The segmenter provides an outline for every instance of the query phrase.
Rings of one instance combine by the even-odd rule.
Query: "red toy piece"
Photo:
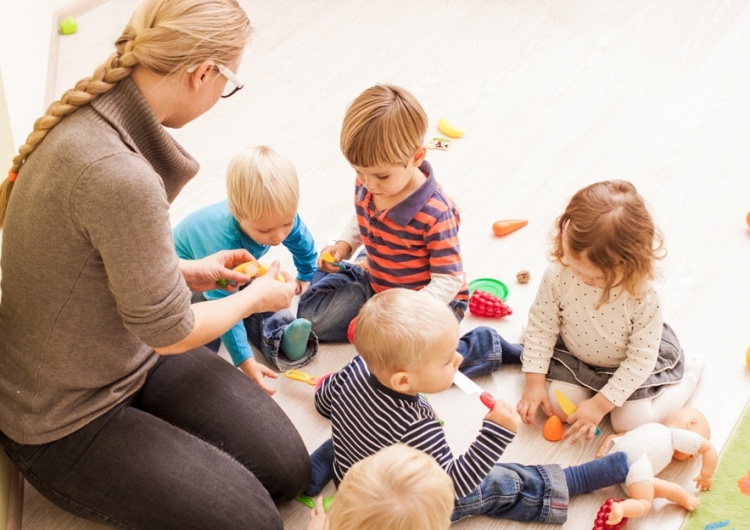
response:
[[[627,521],[627,517],[625,517],[618,523],[614,525],[611,525],[606,522],[609,516],[612,504],[619,501],[609,497],[600,508],[595,519],[593,529],[591,530],[619,530],[623,528]]]
[[[480,317],[501,318],[512,314],[512,309],[496,296],[488,292],[477,289],[472,292],[469,302],[469,309],[472,314]]]

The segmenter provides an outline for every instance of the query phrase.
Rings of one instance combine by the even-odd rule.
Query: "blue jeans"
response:
[[[260,350],[270,365],[280,371],[302,367],[310,362],[318,352],[319,342],[315,333],[311,331],[306,350],[303,356],[298,361],[289,361],[280,351],[280,344],[286,328],[296,317],[287,309],[276,312],[253,313],[243,321],[250,343]],[[218,338],[205,345],[205,346],[215,353],[219,351],[222,339]],[[193,293],[192,299],[193,303],[207,300],[202,293]]]
[[[313,277],[310,288],[300,297],[298,308],[298,317],[310,320],[314,331],[320,340],[332,342],[346,342],[348,326],[364,304],[375,294],[370,285],[369,273],[360,267],[344,262],[341,272],[327,273],[318,270]],[[454,300],[449,304],[459,323],[463,319],[467,306],[467,302]]]
[[[292,423],[275,401],[237,369],[204,347],[178,355],[161,356],[136,395],[62,439],[42,445],[21,445],[0,434],[0,443],[29,483],[51,502],[76,515],[115,527],[127,529],[283,529],[283,522],[274,502],[290,500],[302,492],[310,478],[310,460],[303,441]]]
[[[563,471],[559,465],[523,465],[522,464],[496,464],[477,489],[464,498],[456,500],[453,513],[451,518],[453,522],[469,516],[479,515],[525,522],[535,521],[560,525],[566,521],[569,501],[567,487]]]
[[[283,371],[290,369],[299,368],[309,363],[318,352],[319,344],[317,335],[312,331],[309,336],[305,353],[298,361],[291,361],[284,356],[280,349],[281,340],[287,327],[296,318],[288,309],[276,312],[256,313],[244,319],[244,323],[248,336],[249,341],[260,350],[269,363],[278,370]]]
[[[579,494],[590,493],[601,488],[624,483],[629,469],[625,452],[616,452],[597,459],[563,469],[554,464],[546,465],[496,464],[488,475],[472,493],[456,501],[452,518],[454,522],[469,516],[479,515],[525,522],[534,521],[555,524],[563,524],[567,517],[569,498]]]

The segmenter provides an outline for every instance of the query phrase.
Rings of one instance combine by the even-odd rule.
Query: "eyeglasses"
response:
[[[227,93],[221,95],[221,98],[229,98],[244,87],[244,84],[234,72],[222,64],[216,63],[213,67],[230,82],[235,85],[233,89]],[[187,69],[188,73],[196,72],[197,66],[193,66]]]
[[[229,98],[244,87],[244,84],[232,70],[225,66],[217,63],[215,66],[216,69],[233,84],[235,85],[233,89],[228,93],[221,96],[223,98]]]

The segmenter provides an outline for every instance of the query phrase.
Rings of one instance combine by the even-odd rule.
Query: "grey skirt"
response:
[[[669,385],[679,383],[683,377],[684,372],[685,356],[673,329],[664,323],[658,357],[653,371],[640,388],[629,397],[628,401],[651,399],[657,396]],[[606,385],[617,368],[604,368],[591,366],[581,361],[569,353],[561,337],[555,347],[552,360],[547,378],[551,380],[585,387],[596,392]]]

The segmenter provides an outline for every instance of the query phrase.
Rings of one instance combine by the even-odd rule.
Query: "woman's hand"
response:
[[[547,416],[551,416],[553,412],[549,401],[546,383],[546,374],[532,373],[526,373],[526,386],[521,398],[517,406],[517,410],[523,422],[528,425],[533,425],[538,408],[541,406],[543,411]]]
[[[226,279],[229,283],[225,286],[226,291],[235,292],[243,285],[250,281],[251,276],[231,270],[236,266],[255,259],[246,249],[234,249],[221,251],[198,260],[180,260],[179,268],[188,285],[189,289],[194,292],[202,292],[220,288],[217,282],[221,279]]]
[[[280,265],[277,259],[270,266],[268,272],[262,276],[256,278],[236,296],[248,297],[252,302],[251,309],[247,314],[263,312],[274,312],[290,307],[292,300],[295,295],[296,283],[288,273],[284,272],[280,272]],[[276,279],[280,273],[285,279],[283,282]]]
[[[599,392],[592,397],[578,402],[576,412],[568,416],[567,421],[572,426],[563,434],[563,439],[570,439],[570,443],[574,444],[580,439],[591,440],[595,435],[597,427],[607,413],[609,413],[615,406]]]
[[[277,391],[265,384],[264,377],[268,377],[273,379],[278,378],[279,375],[266,366],[257,362],[254,358],[250,358],[239,365],[240,370],[259,386],[269,395],[274,395]]]
[[[321,256],[326,252],[330,253],[333,257],[335,262],[338,263],[350,257],[353,251],[350,245],[344,241],[336,241],[335,245],[330,245],[323,248],[318,260],[318,267],[325,272],[331,273],[334,272],[339,272],[340,268],[336,265],[333,265],[326,261],[322,260]]]

